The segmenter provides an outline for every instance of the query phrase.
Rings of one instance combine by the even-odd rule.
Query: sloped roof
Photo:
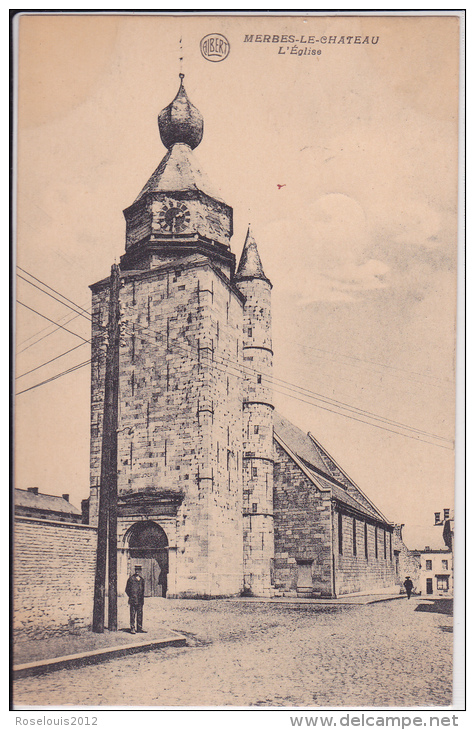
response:
[[[145,194],[154,192],[171,193],[182,191],[200,191],[216,200],[223,202],[213,189],[206,175],[202,171],[193,155],[191,148],[186,143],[177,143],[172,146],[137,197],[134,203],[141,199]]]
[[[245,279],[254,279],[259,278],[268,281],[265,275],[256,242],[249,227],[237,271],[234,278],[237,281]]]
[[[298,428],[282,415],[274,410],[274,430],[284,443],[297,455],[309,464],[328,474],[323,461],[320,457],[308,435]]]
[[[21,507],[46,511],[50,511],[58,513],[81,515],[81,510],[80,510],[62,497],[53,495],[41,494],[36,494],[27,490],[15,489],[15,507]]]
[[[321,488],[331,489],[333,497],[342,503],[377,520],[386,521],[383,515],[370,501],[357,486],[342,470],[311,434],[306,434],[278,412],[274,410],[274,432],[296,458],[297,464],[306,467],[315,477],[316,484]]]

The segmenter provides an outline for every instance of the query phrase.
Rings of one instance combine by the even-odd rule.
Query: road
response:
[[[315,602],[297,604],[147,599],[144,614],[148,627],[159,624],[186,634],[190,646],[119,658],[98,665],[60,671],[39,677],[21,679],[14,682],[14,706],[78,705],[83,706],[273,706],[277,707],[446,706],[451,703],[452,681],[452,618],[439,612],[423,610],[431,607],[429,603],[406,599],[359,606],[320,606]],[[121,607],[122,622],[126,625],[126,606]]]

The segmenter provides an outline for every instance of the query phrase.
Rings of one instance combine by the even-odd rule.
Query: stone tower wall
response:
[[[245,590],[255,595],[270,595],[272,591],[272,570],[274,553],[273,502],[273,464],[272,381],[271,285],[260,278],[238,281],[237,286],[245,297],[243,325],[243,452],[244,574]]]
[[[242,584],[242,401],[240,372],[228,364],[241,358],[242,302],[226,280],[202,257],[191,257],[188,261],[147,271],[123,273],[120,295],[122,313],[120,363],[118,461],[119,500],[135,504],[133,510],[119,509],[119,544],[123,549],[126,532],[135,519],[151,519],[164,528],[169,540],[170,558],[169,595],[227,595],[240,593]],[[104,381],[104,357],[98,345],[93,345],[91,472],[91,522],[97,517],[97,490],[100,474],[100,451]],[[107,283],[96,286],[93,299],[94,323],[107,323]],[[182,504],[173,512],[163,504],[167,494],[175,501],[183,496]],[[141,508],[136,495],[144,495],[148,506]]]

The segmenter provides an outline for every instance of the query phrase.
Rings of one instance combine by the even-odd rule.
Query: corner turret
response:
[[[265,274],[256,243],[249,225],[240,261],[234,278],[235,282],[256,279],[262,279],[272,286]]]
[[[271,294],[272,285],[265,275],[255,240],[249,227],[234,282],[236,287],[245,298],[243,313],[243,505],[244,531],[244,576],[245,590],[251,594],[269,596],[273,594],[271,565],[274,552],[273,499],[273,428],[272,373]]]

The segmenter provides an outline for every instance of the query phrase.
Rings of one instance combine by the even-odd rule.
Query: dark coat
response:
[[[127,582],[125,591],[129,599],[129,605],[143,605],[144,601],[144,580],[142,576],[134,575],[129,577]]]
[[[413,583],[410,579],[406,579],[403,584],[407,592],[408,591],[412,591],[413,587],[414,587]]]

